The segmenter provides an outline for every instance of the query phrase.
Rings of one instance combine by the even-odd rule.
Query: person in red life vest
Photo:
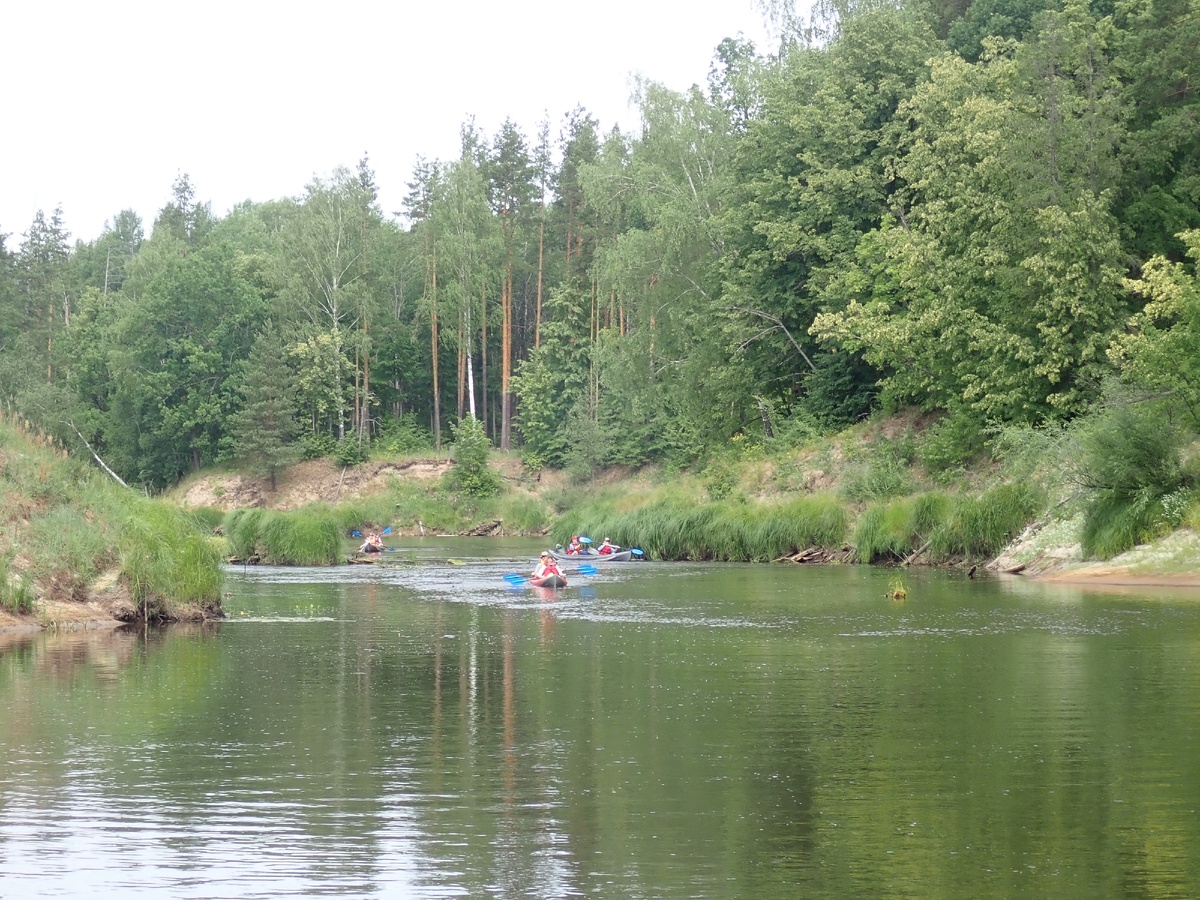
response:
[[[550,574],[561,575],[552,555],[549,551],[543,551],[540,555],[539,561],[532,572],[532,576],[536,578],[541,578]]]
[[[584,551],[583,545],[577,536],[573,536],[566,549],[567,555],[581,555]]]
[[[611,543],[609,538],[605,537],[598,551],[599,555],[612,555],[618,548]]]

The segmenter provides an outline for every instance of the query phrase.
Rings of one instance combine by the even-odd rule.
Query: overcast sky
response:
[[[0,229],[10,250],[16,250],[36,211],[61,207],[72,239],[92,240],[121,209],[133,208],[148,231],[179,173],[188,173],[199,199],[221,217],[242,200],[263,201],[301,194],[308,180],[369,156],[385,213],[398,209],[418,155],[447,160],[457,155],[459,127],[471,115],[489,138],[509,116],[532,142],[546,113],[555,138],[566,113],[580,104],[599,120],[602,129],[634,130],[638,120],[628,101],[635,72],[679,90],[705,82],[717,43],[740,32],[767,50],[763,18],[750,0],[615,0],[590,5],[549,0],[395,0],[389,3],[346,0],[319,5],[253,0],[179,3],[172,0],[18,0],[7,5],[0,28],[0,81],[6,89],[0,115]]]

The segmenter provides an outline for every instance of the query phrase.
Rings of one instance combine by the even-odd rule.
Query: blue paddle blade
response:
[[[391,526],[387,526],[380,534],[385,535],[390,534],[392,530]]]
[[[593,565],[581,565],[575,570],[579,573],[585,575],[595,575],[599,570]]]
[[[510,573],[503,576],[508,583],[516,585],[525,583],[526,579],[522,576],[514,573]]]
[[[643,551],[639,548],[631,548],[631,554],[634,556],[640,557],[644,555]]]
[[[583,536],[579,536],[579,542],[583,544],[589,544],[593,542],[589,537]]]
[[[353,537],[357,537],[361,538],[362,534],[358,531],[357,530],[353,530],[350,532]]]

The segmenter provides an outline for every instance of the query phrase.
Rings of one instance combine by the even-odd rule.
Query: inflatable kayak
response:
[[[629,561],[632,555],[632,549],[627,549],[604,555],[591,551],[580,554],[568,554],[556,548],[551,552],[556,560],[570,562],[581,562],[585,561],[589,563]]]
[[[553,573],[549,573],[540,577],[529,577],[529,583],[538,587],[562,588],[567,586],[567,581],[561,574]]]

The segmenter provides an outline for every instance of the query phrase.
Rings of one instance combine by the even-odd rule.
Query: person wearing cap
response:
[[[540,555],[539,561],[532,573],[533,577],[540,578],[548,574],[556,574],[561,575],[552,555],[549,551],[543,551]]]
[[[569,555],[582,555],[584,551],[583,546],[578,536],[573,536],[566,549],[566,553]]]
[[[598,555],[611,555],[618,549],[611,543],[609,538],[605,537],[598,551]]]

